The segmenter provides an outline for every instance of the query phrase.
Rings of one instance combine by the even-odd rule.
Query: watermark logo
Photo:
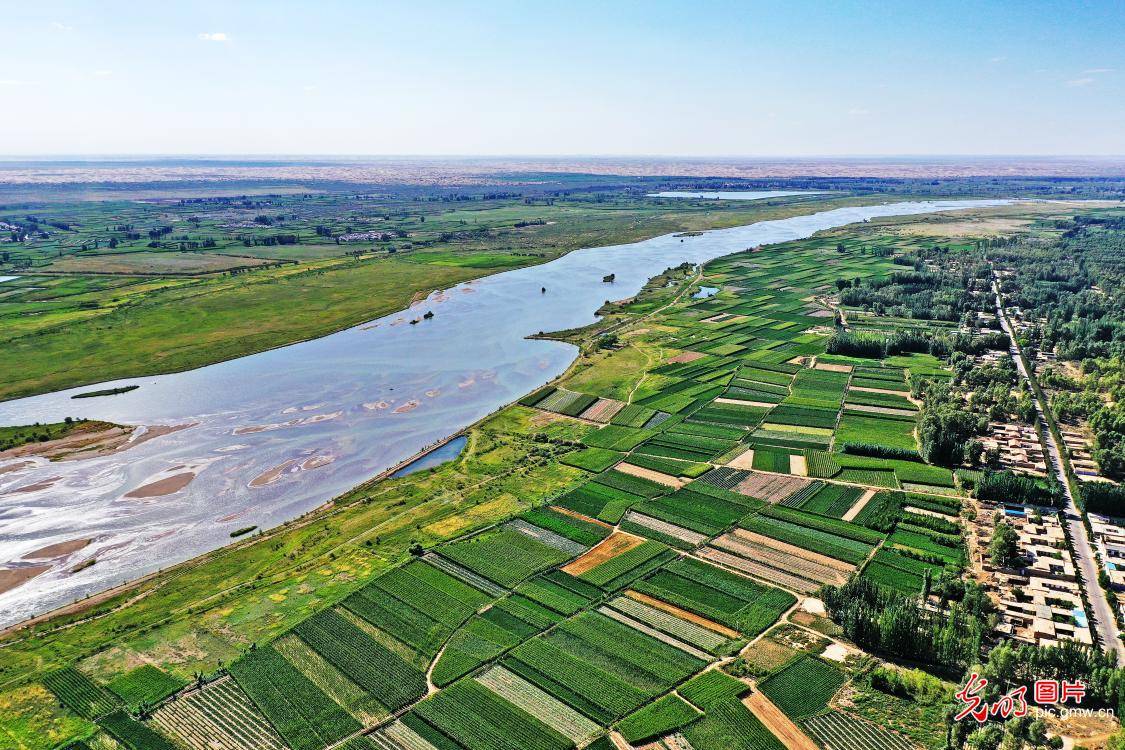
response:
[[[993,702],[986,702],[980,694],[988,684],[988,680],[973,672],[966,683],[955,695],[964,707],[954,716],[957,722],[971,717],[981,724],[991,718],[1007,719],[1029,715],[1031,708],[1027,699],[1028,685],[1018,686]],[[1082,681],[1036,680],[1031,687],[1033,702],[1039,706],[1052,706],[1069,703],[1081,704],[1086,695],[1087,686]]]

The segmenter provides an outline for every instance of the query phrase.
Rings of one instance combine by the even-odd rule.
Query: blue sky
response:
[[[162,153],[243,154],[618,154],[656,155],[1125,154],[1125,3],[1007,2],[583,2],[362,2],[358,1],[88,2],[0,0],[4,28],[0,53],[0,154]]]

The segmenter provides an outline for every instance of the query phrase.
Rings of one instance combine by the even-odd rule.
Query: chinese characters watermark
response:
[[[1028,685],[1016,687],[993,702],[986,702],[980,694],[988,684],[988,680],[974,672],[955,696],[964,706],[954,717],[957,722],[970,717],[982,724],[990,718],[1007,719],[1029,715],[1031,708],[1027,699]],[[1054,680],[1035,680],[1031,688],[1033,702],[1039,706],[1073,703],[1080,705],[1086,696],[1086,684],[1080,681]]]

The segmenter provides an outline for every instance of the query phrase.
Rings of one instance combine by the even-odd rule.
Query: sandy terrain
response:
[[[627,474],[642,478],[670,487],[679,488],[686,484],[686,481],[673,476],[627,463],[623,462],[613,467],[618,471]]]
[[[805,455],[794,454],[790,454],[790,474],[803,477],[808,475],[807,462]]]
[[[28,560],[48,559],[65,556],[82,549],[89,545],[92,540],[89,538],[83,538],[61,542],[49,545],[25,554],[21,559]]]
[[[276,430],[316,423],[337,418],[342,415],[343,411],[338,411],[333,413],[321,414],[308,417],[293,419],[285,422],[246,426],[237,428],[231,433],[235,435],[251,434]]]
[[[833,642],[827,646],[821,654],[822,658],[842,663],[846,661],[848,657],[857,652],[842,644]]]
[[[0,569],[0,595],[15,588],[43,573],[50,569],[51,565],[35,565],[16,568]]]
[[[760,691],[756,690],[743,699],[743,704],[766,726],[769,731],[777,737],[788,750],[819,750],[818,746],[790,719]]]
[[[126,493],[124,497],[134,499],[140,499],[160,497],[176,493],[189,485],[196,475],[195,471],[185,471],[148,483]]]
[[[12,493],[28,493],[35,492],[52,487],[62,477],[56,476],[41,480],[32,484],[26,485],[9,490]]]
[[[825,371],[848,373],[852,371],[851,365],[818,362],[814,369]]]
[[[0,466],[0,474],[5,474],[21,470],[35,465],[33,461],[21,461],[10,464]]]
[[[263,472],[249,482],[249,486],[253,488],[259,488],[267,486],[277,480],[298,461],[295,459],[290,459]]]
[[[615,531],[615,532],[572,562],[560,569],[569,574],[577,576],[594,568],[610,559],[626,552],[644,543],[645,539],[625,532]]]
[[[645,594],[632,590],[625,592],[628,597],[652,607],[666,612],[682,619],[689,621],[732,639],[739,638],[741,634],[737,631],[701,616]]]
[[[409,401],[394,409],[393,409],[392,413],[399,414],[408,412],[413,410],[419,406],[421,402],[415,399]]]

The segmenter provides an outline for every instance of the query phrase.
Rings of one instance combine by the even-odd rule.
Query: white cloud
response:
[[[113,71],[109,70],[102,69],[93,71],[92,76],[101,78],[108,77],[112,75]]]
[[[1080,78],[1067,81],[1066,84],[1069,87],[1084,87],[1089,85],[1094,82],[1094,79],[1089,77]]]
[[[74,30],[74,26],[67,25],[57,21],[51,23],[52,28],[58,31],[68,32]]]
[[[858,107],[854,107],[848,110],[848,115],[853,116],[866,116],[870,114],[869,110],[865,108]]]
[[[231,41],[230,37],[224,32],[206,32],[198,34],[198,38],[205,41],[218,42],[227,42]]]
[[[11,87],[36,85],[36,82],[26,80],[12,79],[0,79],[0,86]]]
[[[1082,71],[1082,75],[1098,75],[1110,73],[1114,72],[1114,68],[1095,68]]]
[[[1006,61],[1008,59],[1007,56],[994,56],[987,61],[990,63],[995,64]]]

